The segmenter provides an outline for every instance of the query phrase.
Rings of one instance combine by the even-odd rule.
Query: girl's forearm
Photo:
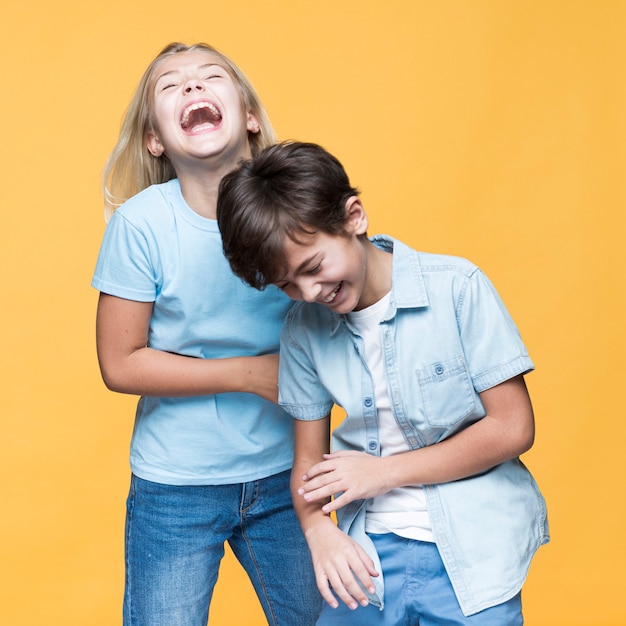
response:
[[[230,392],[249,392],[275,402],[277,397],[278,355],[247,356],[219,359],[203,359],[184,356],[147,347],[149,327],[154,303],[133,301],[101,293],[98,303],[96,327],[96,339],[99,363],[103,379],[108,388],[118,392],[145,396],[176,397],[207,395]]]
[[[233,392],[244,392],[253,393],[275,402],[277,398],[277,375],[278,355],[270,355],[255,357],[238,357],[219,359],[199,359],[156,350],[147,347],[138,349],[131,354],[107,364],[101,363],[103,379],[108,388],[116,392],[147,396],[170,397],[183,397]]]

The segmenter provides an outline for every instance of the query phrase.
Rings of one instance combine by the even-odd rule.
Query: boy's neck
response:
[[[366,271],[364,289],[359,304],[358,309],[363,309],[377,302],[391,291],[392,283],[392,271],[393,255],[390,253],[377,247],[368,239],[363,239],[366,255]]]

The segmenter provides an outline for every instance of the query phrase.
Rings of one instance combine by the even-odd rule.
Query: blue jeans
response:
[[[314,625],[321,609],[322,600],[317,589],[308,548],[293,510],[289,487],[290,471],[244,484],[209,486],[172,486],[146,481],[133,475],[127,503],[126,536],[126,579],[124,603],[124,626],[206,626],[211,598],[226,540],[248,574],[261,603],[269,624],[273,626]]]
[[[381,561],[385,585],[385,605],[382,611],[372,604],[351,611],[340,599],[338,609],[332,609],[326,602],[316,626],[521,626],[523,622],[521,610],[521,594],[517,595],[509,601],[467,617],[462,613],[435,543],[406,539],[390,533],[370,536],[374,542]]]

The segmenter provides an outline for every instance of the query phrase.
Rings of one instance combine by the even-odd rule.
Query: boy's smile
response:
[[[364,236],[367,229],[367,217],[358,198],[348,199],[347,206],[348,218],[345,235],[337,235],[320,232],[311,233],[299,232],[297,242],[285,235],[284,253],[287,263],[287,272],[284,278],[274,283],[292,299],[318,303],[342,314],[370,306],[384,296],[391,288],[391,255],[378,249]]]
[[[299,234],[299,243],[286,236],[284,250],[288,266],[288,272],[285,279],[275,283],[292,299],[318,303],[328,307],[339,313],[348,313],[358,306],[364,286],[366,260],[363,246],[355,236],[348,237],[317,232],[313,234]]]
[[[339,284],[335,290],[326,298],[322,301],[326,304],[328,304],[332,303],[341,287],[343,283],[339,283]]]

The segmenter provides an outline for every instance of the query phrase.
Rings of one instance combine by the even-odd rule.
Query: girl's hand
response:
[[[246,357],[249,361],[250,367],[246,370],[249,376],[249,381],[244,384],[244,390],[262,397],[267,400],[276,403],[278,402],[278,372],[279,354],[270,354],[254,357]]]
[[[359,605],[367,606],[369,601],[363,587],[373,594],[375,590],[371,577],[378,576],[372,561],[362,547],[351,538],[340,530],[329,518],[328,523],[318,524],[307,531],[306,536],[312,558],[318,588],[325,601],[333,608],[337,608],[338,604],[335,594],[352,610],[356,609]]]
[[[298,489],[298,493],[308,502],[325,500],[338,493],[343,492],[340,496],[324,505],[321,509],[326,513],[337,510],[355,500],[370,498],[388,492],[392,487],[388,482],[388,476],[384,469],[385,459],[365,453],[356,451],[338,451],[333,453],[323,455],[325,460],[312,466],[303,477],[305,483]]]

